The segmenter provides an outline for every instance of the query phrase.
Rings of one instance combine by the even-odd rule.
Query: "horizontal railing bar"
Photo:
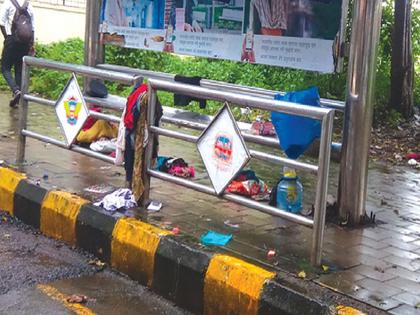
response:
[[[115,160],[114,158],[108,156],[76,145],[72,145],[70,149],[69,149],[65,143],[56,139],[42,135],[42,134],[37,133],[24,129],[21,132],[24,136],[39,140],[43,142],[52,144],[62,148],[65,149],[79,153],[90,157],[96,158],[109,163],[114,164]]]
[[[175,93],[184,94],[195,97],[214,100],[223,102],[226,101],[242,107],[256,108],[266,110],[307,117],[320,120],[329,113],[332,109],[313,107],[301,104],[297,105],[289,102],[265,99],[255,96],[216,90],[196,86],[161,80],[152,79],[148,81],[151,88],[160,90],[169,91]]]
[[[313,220],[277,208],[254,201],[244,197],[228,193],[221,195],[221,198],[240,204],[267,214],[282,218],[289,221],[310,227],[313,227],[314,223]],[[156,178],[170,182],[204,193],[215,196],[217,195],[213,188],[207,186],[202,184],[197,183],[165,173],[149,169],[148,174]]]
[[[212,80],[202,79],[200,83],[202,87],[222,89],[232,92],[236,91],[238,92],[250,94],[255,94],[272,99],[276,94],[280,94],[284,95],[286,92],[279,92],[256,87],[247,86],[243,86],[235,84]],[[96,66],[102,69],[106,69],[116,71],[120,71],[128,73],[142,76],[146,78],[157,79],[174,80],[175,75],[166,73],[150,71],[148,70],[136,69],[124,66],[105,64],[100,64]],[[339,110],[343,112],[345,108],[345,104],[343,101],[321,98],[320,102],[321,106],[322,106]]]
[[[25,96],[24,94],[24,99],[28,101],[38,103],[38,104],[53,107],[55,106],[56,102],[51,100],[46,99],[32,95],[28,94],[26,94]],[[109,121],[119,123],[120,121],[120,117],[119,117],[112,115],[101,113],[94,111],[89,110],[89,115],[95,118]]]
[[[155,133],[164,136],[184,141],[191,143],[197,143],[198,137],[196,136],[186,134],[175,131],[154,126],[150,126],[150,130]]]
[[[254,150],[249,150],[251,157],[261,160],[290,167],[315,174],[318,174],[318,166],[307,163],[301,162],[295,160],[282,157],[280,157]]]
[[[175,118],[163,116],[160,121],[196,130],[203,130],[208,126],[205,124],[192,122]],[[246,141],[262,145],[266,145],[275,148],[279,148],[279,143],[277,138],[270,138],[242,133],[242,135]],[[318,172],[316,169],[298,165],[296,165],[301,163],[299,162],[285,158],[277,157],[278,160],[282,160],[280,164],[308,171],[314,173]],[[42,105],[52,106],[56,105],[54,101],[49,100],[28,94],[23,97],[29,101],[38,103]],[[120,118],[116,116],[99,113],[94,111],[90,111],[90,115],[98,119],[102,119],[118,123],[120,122]],[[173,134],[168,129],[159,128],[158,133],[165,132],[163,135],[190,142],[195,143],[192,138],[188,138],[188,134],[186,137],[179,138],[177,134]],[[86,100],[103,107],[104,99],[85,97]],[[263,154],[255,153],[258,151],[253,151],[258,159],[267,160]],[[333,148],[341,147],[341,143],[332,143]],[[95,102],[102,99],[103,103]],[[113,106],[112,109],[116,109]],[[273,163],[279,163],[278,161]]]
[[[280,157],[254,150],[249,150],[251,157],[270,162],[295,168],[301,170],[316,174],[318,173],[318,166],[286,158]],[[190,135],[175,131],[153,126],[149,127],[152,132],[160,135],[169,137],[184,141],[191,143],[196,143],[199,137],[197,136]]]
[[[163,115],[160,121],[167,123],[182,127],[200,131],[204,130],[208,125],[206,124],[180,119],[165,116],[165,110]],[[246,141],[251,142],[256,144],[265,145],[274,148],[279,149],[279,141],[277,137],[266,137],[242,132],[241,134]],[[332,142],[332,150],[340,152],[341,148],[341,143]]]
[[[135,75],[119,72],[90,67],[82,65],[78,65],[70,64],[39,58],[29,56],[25,56],[23,60],[26,65],[39,67],[62,71],[71,72],[86,76],[93,77],[105,80],[115,81],[123,83],[129,85],[133,85],[142,80],[142,77]]]

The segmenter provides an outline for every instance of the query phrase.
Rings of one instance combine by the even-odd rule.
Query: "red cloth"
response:
[[[90,116],[89,116],[85,122],[82,128],[83,131],[89,130],[95,123],[97,120],[94,118]],[[88,109],[96,112],[101,112],[101,108],[99,107],[92,107]]]
[[[133,108],[135,105],[139,97],[142,93],[146,92],[148,88],[147,84],[143,83],[133,92],[128,96],[126,106],[126,112],[124,118],[124,123],[125,127],[129,129],[133,129],[134,127]]]

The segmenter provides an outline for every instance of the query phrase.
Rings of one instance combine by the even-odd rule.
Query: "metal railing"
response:
[[[243,205],[262,212],[288,220],[298,224],[313,228],[313,236],[311,254],[311,263],[319,266],[321,262],[323,237],[325,226],[326,205],[333,122],[335,109],[319,108],[269,99],[251,95],[195,86],[173,82],[167,80],[149,79],[149,102],[147,118],[148,123],[155,121],[155,109],[157,102],[157,91],[164,91],[223,102],[227,102],[238,106],[285,113],[307,117],[320,120],[322,124],[319,156],[317,165],[311,164],[277,156],[256,150],[249,150],[251,157],[265,161],[288,166],[301,170],[316,174],[317,178],[314,219],[295,214],[237,195],[228,193],[223,194],[221,198]],[[205,193],[216,196],[216,191],[211,187],[181,178],[177,178],[165,173],[152,169],[151,165],[154,137],[150,135],[146,149],[145,159],[147,175],[144,179],[145,188],[144,199],[149,199],[151,176]],[[192,143],[197,143],[199,137],[180,132],[166,129],[152,125],[148,125],[149,135],[153,134],[169,137]]]
[[[20,107],[19,126],[20,133],[19,135],[17,153],[17,163],[22,171],[25,157],[26,137],[33,138],[45,142],[50,143],[63,148],[68,148],[65,142],[34,132],[27,129],[28,105],[29,101],[48,106],[54,107],[56,102],[51,100],[45,99],[29,93],[30,71],[30,67],[39,67],[48,69],[75,73],[86,77],[95,78],[123,83],[123,84],[135,86],[143,81],[142,77],[119,72],[98,69],[81,65],[68,64],[34,57],[25,56],[23,60],[22,79]],[[70,150],[114,164],[114,159],[108,156],[82,147],[77,145],[71,145]],[[84,97],[86,101],[98,103],[102,106],[117,110],[121,109],[109,100],[90,97]],[[120,118],[116,116],[90,111],[89,115],[95,118],[107,120],[108,121],[119,122]]]
[[[269,99],[262,97],[258,94],[230,92],[218,89],[193,86],[164,80],[149,79],[149,93],[148,122],[154,121],[158,90],[188,95],[216,101],[226,102],[243,107],[247,107],[271,111],[275,111],[317,119],[322,122],[320,149],[317,164],[306,163],[278,156],[255,150],[249,150],[251,157],[257,159],[291,167],[317,175],[314,219],[312,219],[285,211],[262,203],[229,193],[224,194],[220,197],[262,212],[288,220],[304,226],[313,228],[313,236],[311,252],[311,263],[320,266],[325,225],[326,205],[333,121],[335,110],[330,108],[318,108]],[[29,93],[30,67],[41,67],[60,71],[73,72],[82,76],[98,78],[105,80],[117,81],[129,85],[135,85],[142,81],[142,76],[77,65],[68,64],[31,57],[25,57],[23,65],[22,90],[19,124],[20,132],[17,153],[17,163],[22,169],[25,156],[26,137],[42,141],[110,163],[114,163],[115,159],[103,154],[75,145],[68,148],[64,142],[32,131],[27,130],[28,101],[48,106],[54,106],[55,102]],[[145,161],[147,173],[144,178],[145,192],[142,200],[149,199],[151,177],[157,178],[212,195],[217,196],[215,190],[211,187],[154,170],[151,166],[154,137],[149,137],[145,155]],[[154,134],[173,138],[193,143],[197,142],[198,137],[152,125],[148,125],[149,135]],[[106,108],[121,111],[121,103],[111,97],[105,99],[85,97],[85,100]],[[205,129],[207,125],[172,117],[164,116],[161,121],[200,130]],[[279,145],[278,140],[243,134],[245,141],[270,146]],[[120,118],[116,116],[90,111],[90,115],[96,118],[119,123]]]

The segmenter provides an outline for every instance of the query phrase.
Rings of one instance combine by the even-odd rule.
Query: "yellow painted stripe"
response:
[[[44,199],[41,209],[40,220],[40,228],[41,232],[48,236],[64,241],[71,245],[76,245],[76,219],[82,205],[88,202],[88,201],[70,193],[59,191],[50,191]]]
[[[340,305],[336,307],[337,313],[337,315],[366,315],[366,314],[358,310],[348,306],[344,306]]]
[[[13,216],[14,200],[14,195],[16,188],[21,180],[26,178],[25,175],[14,171],[8,168],[0,167],[0,209],[7,212]]]
[[[150,287],[152,286],[154,268],[155,254],[159,244],[161,237],[170,234],[170,232],[158,228],[151,225],[132,218],[123,218],[118,220],[113,231],[113,236],[111,248],[111,263],[113,267],[122,272],[127,274],[141,283]]]
[[[206,274],[204,288],[204,313],[208,315],[215,314],[239,314],[243,315],[250,314],[258,314],[258,307],[260,296],[262,292],[264,284],[270,279],[274,278],[275,274],[266,270],[236,258],[225,255],[215,255],[211,260]]]
[[[39,284],[37,288],[52,299],[61,303],[68,309],[78,315],[94,315],[97,314],[87,307],[81,304],[67,302],[67,296],[66,296],[53,287],[52,286]]]

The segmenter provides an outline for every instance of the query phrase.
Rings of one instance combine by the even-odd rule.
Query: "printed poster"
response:
[[[56,103],[55,108],[56,114],[65,138],[67,146],[70,147],[74,141],[89,115],[89,111],[87,107],[82,93],[78,84],[76,76],[73,74]]]
[[[141,0],[102,0],[101,21],[100,32],[103,43],[109,43],[131,48],[145,49],[180,54],[240,61],[330,73],[335,71],[343,34],[341,30],[345,24],[341,14],[347,10],[349,0]]]

